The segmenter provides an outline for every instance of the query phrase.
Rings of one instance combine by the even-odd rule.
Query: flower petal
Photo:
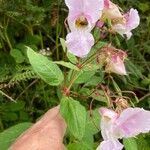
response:
[[[82,10],[84,2],[84,0],[65,0],[66,5],[67,5],[70,10],[76,10],[74,9],[81,10]]]
[[[141,133],[145,133],[150,131],[150,111],[147,111],[141,108],[128,108],[124,110],[120,115],[120,117],[114,122],[117,124],[115,128],[116,132],[117,130],[121,130],[120,131],[122,135],[122,137],[132,137],[137,135]]]
[[[134,29],[138,26],[140,22],[140,18],[137,10],[132,8],[131,8],[129,12],[129,14],[127,20],[127,30],[130,31]]]
[[[68,34],[66,38],[66,44],[69,52],[75,55],[76,56],[81,57],[85,57],[89,52],[91,48],[94,44],[94,39],[91,33],[85,32],[72,32]]]
[[[116,119],[118,116],[118,114],[112,110],[108,109],[104,107],[101,107],[99,110],[99,111],[102,116],[106,116],[112,119]]]
[[[104,1],[102,0],[65,0],[66,5],[67,5],[70,10],[71,11],[75,12],[75,11],[79,13],[82,13],[91,17],[93,23],[94,23],[100,18],[101,12],[103,9],[104,5]]]
[[[120,60],[122,59],[118,56],[115,58],[112,57],[112,58],[110,62],[106,67],[106,71],[109,72],[113,72],[120,75],[127,75],[127,74],[123,60]]]
[[[104,0],[104,6],[105,8],[109,8],[110,6],[110,0]]]
[[[123,38],[125,34],[126,36],[128,41],[131,37],[132,36],[132,32],[131,31],[127,29],[126,24],[117,24],[112,26],[112,30],[118,33],[119,33]]]
[[[114,73],[121,75],[127,75],[126,69],[125,68],[124,63],[120,63],[118,64],[113,66],[114,68],[113,69]]]
[[[113,132],[112,134],[112,129],[111,129],[113,124],[119,115],[115,112],[112,110],[111,110],[103,107],[99,109],[100,114],[102,115],[101,120],[100,126],[101,130],[101,133],[104,140],[108,140],[112,138],[113,136],[112,137]]]
[[[103,0],[66,0],[65,2],[69,9],[68,22],[69,26],[71,30],[71,31],[75,31],[76,29],[75,25],[75,21],[79,16],[83,15],[87,20],[89,25],[87,29],[89,33],[95,25],[95,24],[101,16],[103,7],[104,7]]]
[[[122,150],[123,149],[123,145],[117,140],[109,140],[101,142],[97,149],[95,150]]]
[[[121,35],[123,36],[124,34],[126,35],[128,40],[131,38],[132,34],[131,30],[135,29],[139,24],[140,22],[140,18],[137,10],[132,8],[131,8],[129,12],[125,14],[124,13],[124,17],[126,21],[126,23],[118,24],[116,24],[112,26],[112,30],[117,32]]]
[[[84,0],[85,2],[84,9],[84,13],[89,16],[90,16],[90,17],[92,20],[92,24],[95,24],[97,20],[101,17],[103,8],[104,8],[104,1],[102,0]]]
[[[118,33],[122,36],[126,33],[126,25],[124,24],[116,24],[112,26],[112,30]]]
[[[127,40],[129,40],[131,38],[132,34],[132,32],[126,32],[125,35],[126,33]]]

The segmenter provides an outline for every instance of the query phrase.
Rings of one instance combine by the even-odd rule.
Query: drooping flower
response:
[[[132,33],[131,31],[136,28],[139,24],[140,22],[140,18],[137,10],[132,8],[127,13],[123,13],[119,7],[119,6],[113,3],[109,0],[104,0],[104,7],[101,19],[100,20],[101,24],[107,20],[111,20],[111,24],[112,24],[111,30],[118,33],[122,36],[126,35],[127,39],[130,39],[131,35],[132,37]]]
[[[125,70],[124,60],[126,56],[126,53],[122,51],[118,52],[114,54],[113,53],[107,63],[105,71],[111,73],[111,72],[121,75],[127,75],[126,68]]]
[[[112,30],[113,30],[117,32],[121,35],[123,36],[125,34],[127,37],[127,39],[130,39],[132,35],[132,32],[131,31],[136,28],[139,24],[140,22],[140,18],[137,10],[132,8],[131,7],[130,11],[125,14],[124,15],[125,22],[116,24],[112,26]]]
[[[127,73],[124,62],[126,57],[127,57],[127,56],[126,52],[125,52],[110,45],[106,46],[108,47],[104,47],[101,51],[101,52],[98,57],[98,63],[102,65],[103,66],[105,66],[105,71],[108,73],[115,73],[121,75],[127,75]]]
[[[105,108],[100,108],[100,113],[102,117],[100,126],[101,128],[102,138],[103,136],[104,141],[101,142],[97,149],[98,150],[122,150],[123,148],[123,144],[120,143],[118,139],[127,138],[136,136],[141,133],[146,133],[150,131],[150,111],[147,111],[141,108],[128,108],[122,111],[120,114],[115,112],[115,111]]]
[[[94,44],[94,39],[91,33],[90,33],[100,16],[101,16],[103,7],[103,0],[65,0],[65,2],[69,9],[69,13],[68,18],[67,17],[69,27],[71,31],[67,36],[66,39],[66,44],[69,52],[79,57],[83,57],[87,55]]]

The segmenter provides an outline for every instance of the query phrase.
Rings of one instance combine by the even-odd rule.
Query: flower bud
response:
[[[115,19],[117,18],[120,19],[118,18],[122,19],[123,17],[122,13],[120,11],[118,6],[110,1],[111,0],[105,0],[104,3],[104,7],[102,17],[105,19]]]
[[[112,72],[120,75],[127,75],[127,73],[125,67],[124,62],[121,57],[117,54],[116,54],[112,56],[111,56],[110,60],[106,66],[106,72],[110,72],[108,73]]]

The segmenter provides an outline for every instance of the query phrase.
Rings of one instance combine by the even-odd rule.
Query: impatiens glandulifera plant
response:
[[[125,79],[131,74],[127,71],[124,63],[127,58],[127,53],[119,48],[116,48],[117,44],[112,39],[116,37],[118,32],[122,36],[126,35],[128,40],[131,36],[131,30],[137,27],[139,23],[139,16],[137,10],[132,8],[128,13],[124,13],[117,5],[108,0],[64,0],[69,10],[66,27],[69,32],[66,37],[66,40],[59,38],[63,49],[64,59],[55,61],[51,60],[27,47],[27,54],[30,62],[34,70],[38,75],[42,79],[50,85],[57,87],[57,95],[60,100],[60,111],[67,124],[67,128],[65,144],[69,150],[92,150],[97,148],[99,150],[120,150],[124,147],[119,141],[119,139],[133,137],[139,134],[148,132],[150,128],[150,120],[149,122],[150,112],[140,108],[130,108],[136,106],[139,101],[135,93],[131,91],[122,91],[113,75],[120,78],[121,74]],[[101,130],[104,141],[99,145],[100,137],[99,132]],[[98,108],[103,106],[107,107],[111,109],[103,108],[100,109],[101,119],[98,111]],[[94,135],[99,138],[94,139]],[[106,36],[103,35],[105,30]],[[105,42],[101,40],[105,38]],[[99,129],[99,122],[101,126]]]

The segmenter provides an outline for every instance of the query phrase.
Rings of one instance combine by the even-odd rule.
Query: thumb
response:
[[[39,149],[40,150],[63,150],[64,148],[63,141],[64,133],[65,135],[66,125],[64,120],[62,117],[59,112],[59,106],[49,110],[39,121],[21,135],[17,140],[10,148],[10,150],[25,150],[30,149],[35,150]]]

